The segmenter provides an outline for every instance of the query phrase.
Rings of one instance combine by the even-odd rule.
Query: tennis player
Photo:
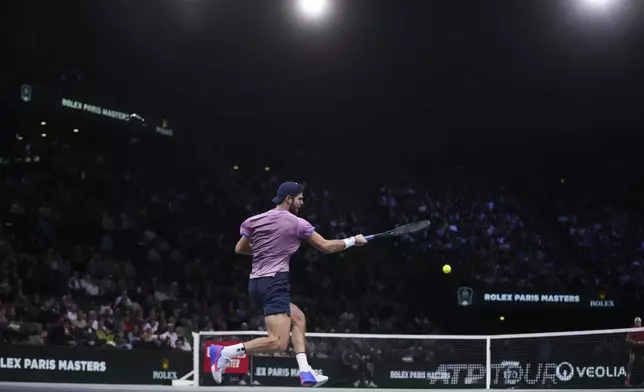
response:
[[[362,234],[342,240],[327,240],[317,233],[311,224],[297,215],[303,204],[303,186],[293,182],[287,182],[280,185],[276,197],[272,200],[276,208],[250,218],[243,222],[240,229],[241,237],[235,248],[236,254],[253,255],[252,266],[249,283],[249,292],[251,297],[263,310],[268,336],[230,346],[211,345],[207,353],[210,358],[212,375],[216,383],[221,384],[226,368],[233,358],[249,354],[277,352],[287,350],[289,338],[292,329],[292,342],[300,372],[300,379],[302,387],[317,387],[327,382],[329,377],[316,373],[307,362],[305,337],[306,321],[303,312],[295,305],[290,302],[289,261],[292,254],[296,253],[303,239],[318,250],[328,254],[340,252],[352,247],[365,245],[367,241]]]
[[[625,385],[630,387],[631,383],[631,377],[633,366],[636,356],[641,358],[644,357],[644,331],[631,331],[633,332],[628,332],[626,340],[629,345],[629,361],[627,367],[627,371]],[[642,328],[642,321],[640,317],[635,317],[633,328]]]

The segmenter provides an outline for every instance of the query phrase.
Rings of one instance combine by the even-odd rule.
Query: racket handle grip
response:
[[[365,238],[367,241],[371,241],[374,237],[374,235],[367,235],[369,236],[365,236]]]

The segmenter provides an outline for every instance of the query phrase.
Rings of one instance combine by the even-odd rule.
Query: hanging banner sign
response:
[[[490,289],[474,289],[470,287],[460,287],[456,290],[458,305],[466,307],[471,306],[500,307],[536,307],[534,306],[553,308],[614,308],[618,305],[614,299],[607,299],[605,295],[600,299],[598,295],[594,297],[587,293],[563,292],[549,292],[505,291]]]
[[[115,110],[105,108],[95,105],[79,101],[71,100],[73,99],[62,98],[62,106],[68,108],[75,110],[87,112],[94,114],[103,116],[122,121],[129,121],[133,118],[136,118],[136,115],[129,114]]]

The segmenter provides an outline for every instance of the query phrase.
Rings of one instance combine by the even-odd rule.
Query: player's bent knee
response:
[[[284,352],[287,350],[288,346],[288,336],[274,336],[276,335],[268,337],[271,339],[270,346],[270,351],[277,352]]]
[[[286,340],[280,339],[278,344],[277,347],[277,351],[280,352],[286,352],[288,349],[288,340]]]
[[[275,350],[279,352],[283,352],[287,351],[290,335],[289,337],[289,332],[285,332],[287,333],[281,334],[276,336],[275,346]]]
[[[289,338],[291,327],[291,318],[286,314],[276,314],[265,317],[265,321],[268,331],[268,337],[270,340],[270,350],[280,352],[286,351],[288,347]]]

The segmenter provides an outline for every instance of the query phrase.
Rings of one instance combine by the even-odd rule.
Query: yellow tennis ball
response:
[[[442,269],[445,274],[449,274],[451,271],[451,266],[446,264],[446,265],[443,266]]]

